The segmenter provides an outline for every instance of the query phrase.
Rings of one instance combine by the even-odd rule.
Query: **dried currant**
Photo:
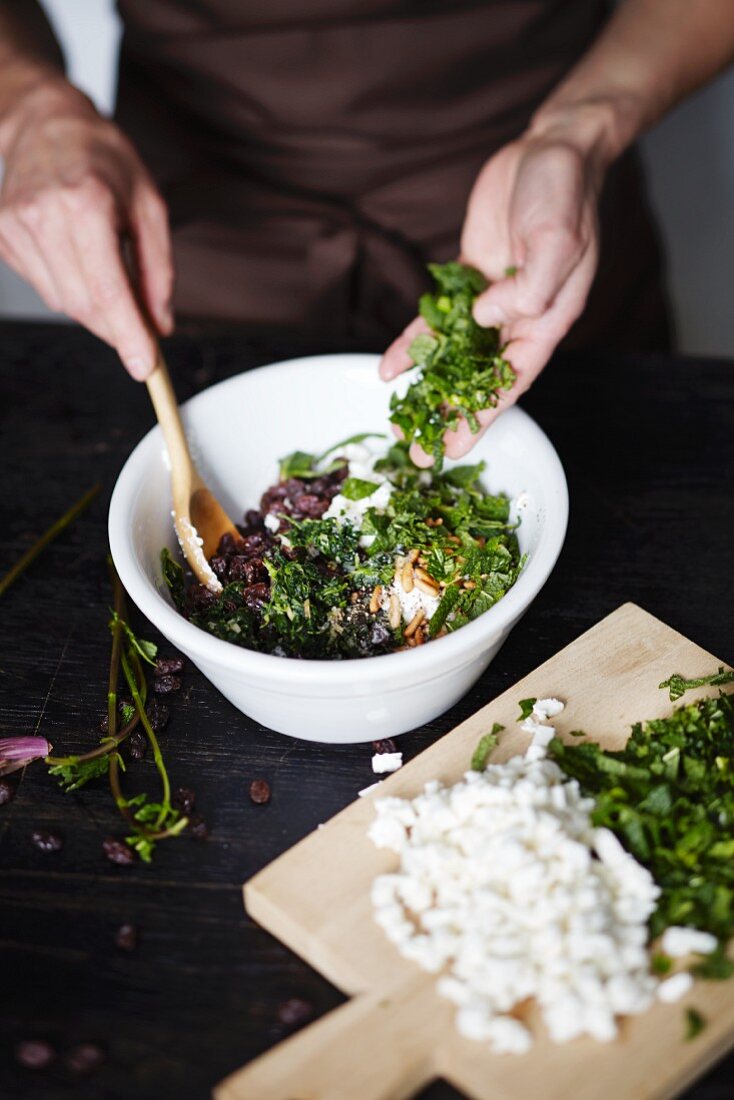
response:
[[[249,790],[249,797],[252,802],[259,805],[265,804],[270,801],[271,794],[271,790],[267,781],[263,779],[255,779],[250,783]]]

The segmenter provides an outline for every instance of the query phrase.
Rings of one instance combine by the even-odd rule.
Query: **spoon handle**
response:
[[[198,478],[189,449],[180,415],[177,401],[170,376],[160,348],[158,348],[156,366],[146,382],[147,388],[159,423],[163,434],[170,462],[174,514],[179,515],[188,515],[190,497]]]

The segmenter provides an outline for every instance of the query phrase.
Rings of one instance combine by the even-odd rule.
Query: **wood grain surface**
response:
[[[162,846],[152,867],[116,868],[101,855],[102,838],[122,832],[104,784],[63,796],[41,766],[28,768],[13,802],[0,809],[0,942],[3,995],[0,999],[0,1097],[49,1100],[75,1095],[96,1100],[204,1100],[216,1082],[287,1034],[278,1009],[288,998],[301,997],[318,1018],[344,999],[328,982],[245,916],[240,884],[345,806],[372,780],[369,746],[322,747],[286,739],[242,717],[190,668],[163,741],[174,784],[193,787],[211,832],[206,843],[184,838]],[[408,760],[628,599],[636,602],[724,661],[734,659],[734,586],[730,583],[734,524],[734,366],[665,357],[565,357],[550,366],[523,404],[550,435],[566,467],[572,496],[567,544],[549,582],[488,671],[462,702],[428,727],[403,736],[401,746]],[[0,573],[96,479],[105,487],[88,512],[54,544],[0,602],[0,736],[38,731],[62,749],[92,745],[105,704],[107,660],[106,508],[115,477],[132,447],[154,422],[145,390],[128,380],[108,349],[72,326],[0,324],[0,451],[3,473],[0,507]],[[253,365],[301,354],[350,349],[318,339],[263,332],[176,339],[165,348],[180,398]],[[52,1068],[33,1073],[14,1064],[13,1046],[27,1036],[48,1039],[60,1053]],[[94,1075],[79,1082],[63,1063],[68,1050],[82,1041],[95,1041],[107,1048],[107,1063]],[[730,1057],[688,1092],[688,1100],[729,1100],[734,1086],[734,1061]],[[47,856],[33,847],[29,834],[40,827],[64,833],[64,850]],[[129,955],[114,948],[115,930],[125,920],[140,926],[140,947]],[[270,804],[256,807],[248,799],[248,782],[262,776],[273,786]],[[422,1100],[454,1100],[459,1094],[444,1080],[427,1088]],[[129,767],[132,788],[149,782],[150,762]],[[156,634],[137,616],[134,623],[145,636]]]
[[[552,1043],[532,1006],[527,1012],[536,1043],[524,1057],[492,1055],[487,1044],[462,1040],[451,1023],[454,1009],[435,993],[436,978],[401,956],[374,920],[370,889],[375,877],[398,868],[396,854],[375,848],[367,836],[376,797],[416,797],[430,779],[450,785],[463,777],[479,739],[497,723],[504,729],[492,760],[497,763],[525,750],[531,739],[517,724],[519,699],[556,697],[566,701],[565,709],[553,722],[560,737],[573,743],[572,732],[580,730],[609,750],[621,749],[635,720],[662,717],[670,712],[670,700],[657,686],[673,669],[686,668],[693,677],[704,676],[721,662],[636,606],[627,603],[491,702],[390,777],[260,872],[244,886],[247,912],[354,999],[230,1077],[216,1090],[216,1100],[341,1100],[346,1079],[359,1100],[408,1100],[421,1086],[443,1073],[474,1100],[523,1100],[530,1096],[564,1100],[572,1090],[590,1100],[670,1100],[734,1042],[734,995],[728,983],[698,982],[681,1003],[656,1005],[643,1015],[622,1021],[618,1041],[603,1045],[587,1039],[559,1047]],[[695,1007],[709,1023],[695,1042],[683,1042],[684,1008]],[[715,696],[718,689],[709,687],[698,694]]]

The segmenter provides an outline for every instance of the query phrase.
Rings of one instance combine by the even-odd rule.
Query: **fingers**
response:
[[[55,312],[61,309],[61,298],[47,265],[32,235],[18,219],[10,215],[4,215],[0,224],[0,255],[19,275],[33,286],[48,307]]]
[[[384,354],[379,366],[379,375],[383,381],[391,381],[413,365],[408,353],[408,349],[414,338],[421,333],[430,331],[428,325],[421,317],[417,317],[409,324],[403,332],[390,346]]]
[[[90,303],[90,314],[81,321],[90,326],[93,319],[109,333],[109,341],[117,350],[124,365],[133,378],[140,381],[145,380],[154,368],[156,359],[156,342],[137,305],[121,255],[119,237],[109,210],[99,205],[94,211],[79,219],[74,230],[74,246]]]
[[[146,181],[139,188],[134,198],[131,213],[131,227],[134,238],[142,298],[150,315],[162,334],[169,335],[173,328],[173,318],[170,304],[173,284],[173,267],[167,209],[165,204],[151,184]]]
[[[527,237],[525,243],[525,262],[517,272],[495,283],[476,300],[474,307],[474,319],[483,326],[504,328],[524,318],[537,318],[546,313],[552,306],[558,294],[583,256],[585,245],[580,233],[573,226],[560,224],[540,227]]]

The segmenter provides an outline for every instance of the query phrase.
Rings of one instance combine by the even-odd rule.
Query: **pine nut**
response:
[[[435,597],[439,596],[439,588],[432,583],[427,581],[420,577],[415,577],[415,586],[421,591],[428,595]]]
[[[463,585],[464,589],[472,590],[476,589],[477,586],[475,581],[471,580],[466,580]]]
[[[406,561],[401,572],[401,581],[404,592],[409,593],[413,590],[414,584],[414,574],[413,567],[410,561]]]
[[[420,549],[415,548],[410,551],[408,556],[408,560],[411,564],[415,563],[418,558],[420,554]]]
[[[379,609],[383,590],[382,585],[378,584],[372,591],[369,607],[370,613],[375,614]]]
[[[400,626],[401,616],[400,604],[397,597],[394,593],[390,596],[388,616],[390,625],[393,630],[395,630]]]
[[[425,618],[425,612],[420,608],[416,613],[413,618],[405,629],[404,635],[405,639],[412,638],[415,633]]]

